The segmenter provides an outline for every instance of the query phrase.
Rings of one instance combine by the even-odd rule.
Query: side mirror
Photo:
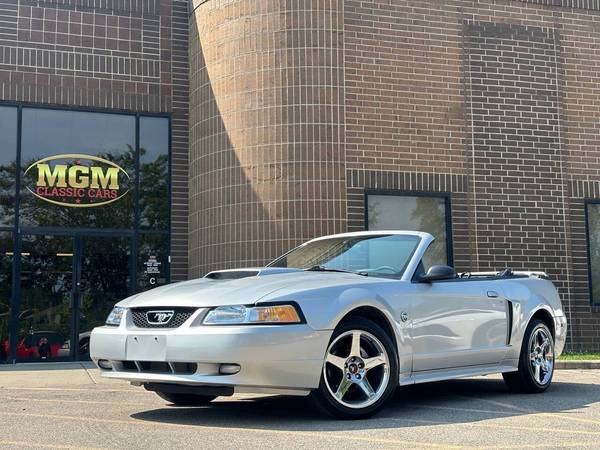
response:
[[[420,277],[419,281],[428,283],[433,281],[442,280],[453,279],[457,277],[456,271],[452,267],[445,265],[432,265],[428,270],[426,274]]]

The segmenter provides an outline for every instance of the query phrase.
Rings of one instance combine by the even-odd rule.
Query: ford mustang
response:
[[[209,272],[204,278],[167,285],[128,298],[115,305],[104,326],[93,329],[89,353],[104,377],[122,379],[150,390],[175,405],[203,405],[218,397],[244,392],[310,395],[323,411],[341,419],[366,418],[379,410],[398,386],[501,372],[510,390],[531,393],[543,392],[551,385],[555,359],[564,348],[567,324],[556,288],[544,273],[514,271],[457,273],[451,266],[433,263],[432,236],[428,233],[405,231],[380,231],[342,234],[317,238],[294,249],[264,267]]]

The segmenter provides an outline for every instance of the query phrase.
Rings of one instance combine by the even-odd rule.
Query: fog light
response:
[[[237,374],[241,369],[240,365],[236,364],[221,364],[219,369],[219,373],[223,375],[230,375]]]
[[[112,364],[110,361],[106,360],[100,359],[97,363],[100,368],[107,370],[112,370]]]

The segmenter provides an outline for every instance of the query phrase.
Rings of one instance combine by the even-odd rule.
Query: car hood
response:
[[[211,307],[228,305],[253,304],[268,296],[280,290],[288,294],[294,290],[300,291],[312,289],[365,283],[371,281],[362,276],[348,273],[324,272],[308,272],[300,270],[266,272],[260,269],[239,269],[246,271],[253,271],[259,274],[239,279],[220,279],[203,278],[162,286],[128,298],[120,302],[117,306],[130,307],[186,306],[201,307]]]

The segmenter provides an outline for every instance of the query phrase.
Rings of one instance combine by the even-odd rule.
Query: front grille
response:
[[[113,366],[117,371],[147,373],[168,374],[194,374],[197,369],[197,363],[179,362],[165,362],[143,361],[113,361]]]
[[[187,320],[188,320],[197,309],[195,308],[187,308],[183,307],[173,308],[165,307],[163,308],[158,307],[154,308],[135,308],[131,310],[132,314],[132,319],[135,326],[139,328],[177,328],[183,324]],[[171,317],[167,320],[165,319],[163,323],[151,323],[148,318],[148,313],[154,316],[156,312],[161,312],[172,313]]]

